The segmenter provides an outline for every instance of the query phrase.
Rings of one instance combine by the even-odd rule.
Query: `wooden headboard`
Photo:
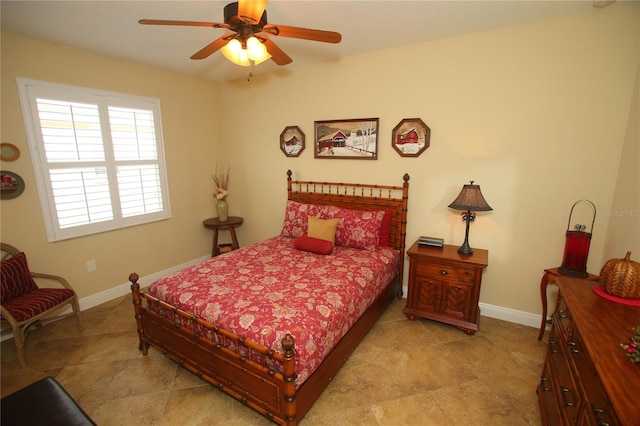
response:
[[[409,174],[404,174],[402,186],[397,186],[306,181],[292,181],[292,170],[287,170],[287,183],[288,199],[303,203],[326,205],[333,205],[356,210],[388,210],[392,211],[389,241],[390,246],[400,251],[403,259],[400,272],[401,276],[404,260],[409,181]]]

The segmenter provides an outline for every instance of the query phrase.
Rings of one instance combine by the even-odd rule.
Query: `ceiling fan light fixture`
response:
[[[248,56],[249,58],[257,63],[265,60],[270,58],[265,45],[258,40],[255,36],[252,36],[247,39],[246,43]]]
[[[267,52],[266,48],[257,38],[252,36],[247,40],[246,44],[247,48],[245,49],[240,41],[234,38],[221,48],[221,51],[224,56],[234,64],[242,66],[250,66],[252,61],[255,66],[271,58],[271,55]],[[252,39],[256,41],[249,41]]]
[[[266,7],[268,0],[238,0],[228,4],[224,8],[224,23],[210,22],[149,19],[142,19],[137,22],[146,25],[172,25],[192,27],[206,27],[230,30],[189,57],[194,60],[203,60],[221,49],[224,56],[233,63],[242,66],[254,66],[271,58],[278,66],[290,64],[293,60],[267,36],[276,36],[329,43],[340,43],[342,36],[337,32],[298,27],[268,24]],[[614,0],[593,0],[597,1],[616,1]]]

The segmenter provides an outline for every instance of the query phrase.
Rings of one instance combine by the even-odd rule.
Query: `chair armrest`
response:
[[[60,276],[49,274],[33,272],[30,273],[33,278],[44,279],[58,282],[63,286],[68,289],[75,291],[71,285],[70,285],[66,279]]]
[[[2,315],[3,320],[6,320],[12,328],[12,329],[20,324],[18,322],[8,310],[1,306],[0,307],[0,312]],[[4,332],[4,327],[3,330]]]

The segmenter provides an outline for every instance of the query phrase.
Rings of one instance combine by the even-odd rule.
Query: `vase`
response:
[[[228,220],[228,203],[224,200],[218,200],[216,207],[217,209],[218,220],[222,222],[224,222]]]

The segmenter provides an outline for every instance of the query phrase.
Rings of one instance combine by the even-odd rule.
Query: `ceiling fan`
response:
[[[336,32],[272,24],[267,23],[267,13],[265,9],[268,0],[241,0],[228,4],[224,8],[224,23],[189,21],[143,19],[139,20],[139,24],[151,25],[198,26],[227,29],[233,32],[223,35],[191,56],[191,59],[205,59],[220,49],[224,56],[236,64],[245,66],[254,65],[270,58],[278,65],[285,65],[291,63],[292,59],[270,39],[267,35],[293,38],[330,43],[340,43],[342,36]]]

